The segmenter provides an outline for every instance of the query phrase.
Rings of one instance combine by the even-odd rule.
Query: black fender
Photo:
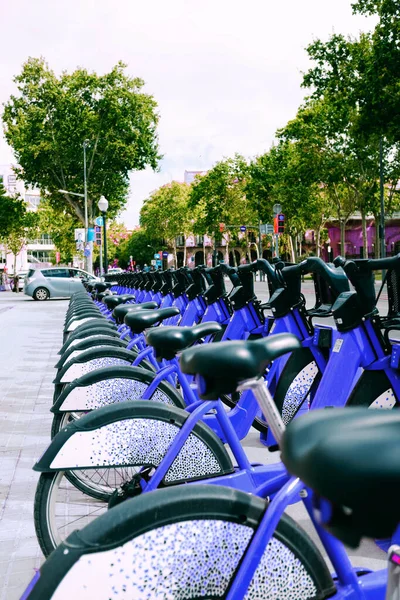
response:
[[[96,329],[103,326],[110,329],[116,329],[115,324],[109,320],[103,317],[99,318],[91,318],[87,320],[80,322],[76,322],[77,326],[72,329],[68,331],[64,330],[63,339],[63,344],[72,335],[78,331],[84,331],[92,329]]]
[[[56,435],[43,455],[34,466],[35,471],[45,472],[92,468],[113,468],[117,466],[147,466],[158,467],[172,441],[176,437],[189,416],[188,412],[174,406],[145,401],[129,401],[122,404],[106,406],[90,413],[69,424]],[[168,485],[175,484],[189,479],[194,480],[210,476],[217,476],[233,472],[233,465],[222,441],[209,426],[200,421],[195,425],[187,441],[167,472],[163,484]]]
[[[94,410],[106,405],[140,398],[140,387],[136,384],[142,380],[146,387],[151,383],[155,374],[148,370],[140,367],[124,366],[116,366],[98,369],[86,374],[66,385],[51,408],[53,413],[66,412],[82,412]],[[162,381],[157,389],[168,393],[170,400],[153,396],[152,401],[173,403],[180,408],[185,408],[185,404],[181,395],[169,383]],[[134,380],[136,385],[132,384]]]
[[[68,383],[78,378],[87,373],[99,368],[108,367],[115,365],[131,365],[137,357],[138,353],[134,351],[112,346],[101,346],[87,349],[77,356],[67,361],[57,374],[53,382],[54,384],[63,383]]]
[[[66,339],[58,353],[60,356],[73,344],[82,339],[99,335],[105,335],[117,338],[121,337],[115,328],[107,326],[101,325],[100,326],[84,329],[80,329],[75,332]]]
[[[101,335],[84,338],[72,347],[68,347],[53,368],[60,369],[71,357],[73,358],[85,350],[103,346],[113,346],[125,349],[128,343],[126,340],[121,340],[117,337]]]
[[[81,302],[77,303],[71,304],[66,313],[65,322],[72,318],[74,315],[78,315],[84,312],[92,313],[101,314],[99,308],[91,302]]]
[[[99,314],[98,316],[92,316],[90,315],[85,317],[83,316],[72,321],[69,325],[67,324],[64,328],[64,333],[66,334],[70,333],[74,331],[79,327],[85,325],[87,326],[99,324],[102,322],[111,322],[103,316]],[[111,324],[115,327],[113,323]]]
[[[83,307],[78,310],[74,310],[69,314],[67,313],[64,324],[64,329],[67,330],[69,325],[73,323],[73,322],[77,320],[81,320],[84,318],[103,318],[102,314],[99,310],[92,308]]]

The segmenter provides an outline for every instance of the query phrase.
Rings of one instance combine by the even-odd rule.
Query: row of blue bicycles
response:
[[[244,600],[400,599],[400,506],[400,413],[396,410],[400,404],[400,343],[395,338],[400,326],[400,257],[346,261],[339,256],[332,265],[314,257],[295,265],[261,260],[234,268],[223,265],[152,273],[120,274],[103,283],[89,284],[70,299],[54,384],[53,417],[50,445],[34,467],[40,474],[34,504],[35,531],[46,560],[25,592],[23,599],[112,598],[183,600]],[[353,567],[342,543],[356,547],[364,536],[372,538],[387,554],[389,568],[379,571]],[[267,465],[250,463],[241,443],[253,425],[260,433],[261,441],[271,451],[280,451],[281,461]],[[298,501],[304,504],[320,546],[284,511]],[[254,274],[259,270],[265,277],[270,299],[264,305],[254,294]],[[315,306],[307,308],[300,281],[311,273],[315,290]],[[377,299],[386,284],[389,312],[379,315]],[[379,294],[375,289],[375,271],[386,271]]]

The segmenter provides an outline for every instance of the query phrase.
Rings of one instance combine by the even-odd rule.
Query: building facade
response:
[[[16,268],[18,272],[25,271],[36,266],[51,266],[51,255],[54,251],[55,247],[49,235],[43,234],[38,239],[29,240],[17,257]],[[28,206],[28,210],[36,211],[40,202],[40,192],[36,189],[25,188],[23,182],[17,179],[12,164],[0,165],[0,180],[9,195],[18,194],[24,199]],[[0,245],[0,272],[5,270],[11,275],[13,271],[14,259],[13,253],[8,253],[4,247]]]

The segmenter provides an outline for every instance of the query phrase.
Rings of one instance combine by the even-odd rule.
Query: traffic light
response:
[[[225,228],[225,224],[223,223],[219,223],[219,231],[222,232],[223,232]]]
[[[101,228],[100,226],[95,226],[95,241],[96,245],[100,246],[101,244],[102,235]]]
[[[285,215],[281,213],[277,215],[278,227],[278,233],[284,233],[285,229]]]
[[[275,216],[273,220],[273,228],[274,234],[277,234],[278,232],[278,216]]]

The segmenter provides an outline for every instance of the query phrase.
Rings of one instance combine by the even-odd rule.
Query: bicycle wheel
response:
[[[360,406],[367,407],[371,409],[384,409],[388,410],[400,408],[400,403],[396,396],[387,376],[383,371],[364,371],[356,385],[346,405],[347,406]],[[386,553],[392,543],[391,539],[380,540],[375,540],[376,545]]]
[[[46,556],[73,530],[85,526],[93,517],[106,510],[108,501],[115,490],[123,492],[123,484],[131,483],[135,476],[144,466],[148,471],[148,479],[160,463],[188,417],[188,413],[177,408],[145,401],[138,401],[119,406],[110,406],[92,412],[67,428],[55,438],[34,469],[42,471],[35,496],[35,525],[41,548]],[[200,421],[195,426],[163,478],[161,485],[165,487],[233,472],[232,463],[221,441],[212,430]],[[121,499],[139,494],[142,489],[136,487],[134,492],[124,492]]]
[[[346,405],[347,406],[361,406],[368,407],[372,409],[399,409],[400,403],[386,375],[383,371],[364,371],[357,383]]]
[[[322,376],[322,374],[317,365],[309,348],[302,348],[293,352],[287,362],[279,379],[274,396],[274,400],[285,424],[288,424],[295,416],[305,402],[309,402],[312,395],[316,389]]]
[[[51,439],[53,439],[56,434],[61,430],[71,423],[82,417],[87,412],[67,412],[65,413],[58,413],[54,415],[51,428]]]
[[[79,597],[84,589],[87,596],[103,600],[120,595],[136,599],[152,598],[182,600],[217,599],[225,598],[250,541],[257,530],[267,505],[264,500],[233,489],[205,485],[201,486],[188,486],[183,489],[161,490],[117,507],[91,524],[78,536],[71,536],[66,559],[61,547],[42,568],[40,581],[48,587],[48,594],[57,589],[57,597],[61,597],[63,592],[68,592],[68,596]],[[242,597],[247,600],[322,600],[335,593],[335,587],[326,565],[316,547],[304,531],[289,517],[284,515],[262,555],[252,581]],[[65,561],[64,573],[61,565]]]
[[[66,386],[56,399],[52,409],[55,414],[59,412],[87,412],[105,406],[131,400],[139,400],[153,382],[157,374],[141,367],[123,366],[114,366],[107,368],[101,368],[85,374]],[[184,408],[185,404],[181,395],[167,381],[161,381],[157,386],[151,396],[152,401],[178,406]]]

